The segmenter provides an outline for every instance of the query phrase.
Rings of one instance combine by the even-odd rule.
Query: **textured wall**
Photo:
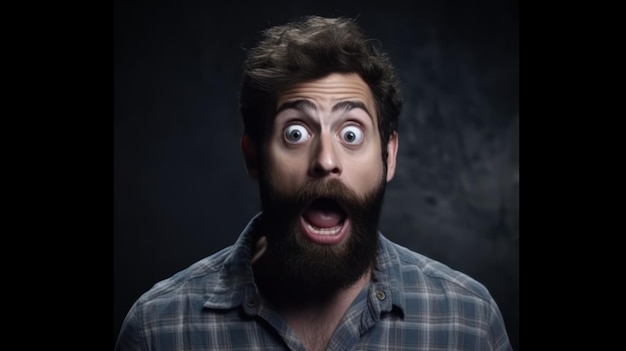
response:
[[[376,3],[357,1],[319,1],[312,4],[302,1],[246,2],[230,1],[217,5],[201,1],[164,2],[157,6],[122,0],[115,3],[114,120],[114,337],[127,310],[138,296],[158,281],[233,242],[258,207],[256,184],[247,178],[239,148],[240,127],[237,108],[237,93],[244,51],[267,25],[281,23],[294,16],[310,14],[356,16],[369,34],[379,40],[403,78],[405,105],[400,121],[400,145],[396,177],[389,185],[380,229],[391,239],[467,273],[485,284],[501,307],[514,348],[518,349],[519,263],[519,147],[519,53],[518,6],[516,1],[431,1],[414,2],[389,0]]]

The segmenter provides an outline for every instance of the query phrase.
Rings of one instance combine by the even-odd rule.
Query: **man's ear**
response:
[[[387,173],[386,177],[388,183],[395,175],[396,164],[396,160],[398,148],[398,134],[395,130],[390,136],[387,146]]]
[[[241,146],[244,158],[246,165],[247,172],[250,177],[256,180],[258,179],[258,173],[259,169],[258,164],[258,156],[255,144],[252,141],[247,134],[244,134],[241,139]]]

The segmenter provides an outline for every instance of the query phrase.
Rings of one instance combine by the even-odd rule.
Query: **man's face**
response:
[[[388,159],[391,167],[385,167],[382,158],[382,151],[374,99],[367,84],[356,74],[332,74],[324,78],[294,85],[278,95],[276,114],[264,144],[260,176],[261,198],[266,221],[273,222],[267,226],[268,253],[284,266],[283,276],[292,284],[300,284],[303,290],[317,290],[321,285],[331,293],[357,280],[371,265],[375,257],[378,221],[386,182],[394,175],[397,140],[395,134],[391,139]]]

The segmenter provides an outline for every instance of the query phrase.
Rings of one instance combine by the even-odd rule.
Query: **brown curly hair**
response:
[[[381,52],[375,45],[375,41],[366,37],[364,32],[356,23],[355,19],[341,18],[325,18],[317,16],[307,16],[286,24],[272,27],[262,32],[262,37],[257,46],[251,49],[246,60],[240,95],[240,111],[244,126],[244,131],[257,146],[261,146],[268,126],[272,123],[277,96],[279,92],[299,82],[322,78],[332,73],[357,73],[368,85],[375,99],[381,140],[383,162],[387,160],[387,150],[386,146],[391,134],[398,129],[398,119],[402,106],[402,98],[400,92],[400,83],[395,70],[386,54]]]

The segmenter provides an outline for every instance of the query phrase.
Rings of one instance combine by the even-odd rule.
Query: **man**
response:
[[[156,285],[137,300],[124,320],[116,348],[120,350],[457,350],[512,350],[499,308],[484,286],[462,273],[389,241],[377,230],[386,184],[394,177],[399,140],[397,126],[402,104],[398,78],[386,55],[378,51],[353,20],[339,18],[331,19],[312,16],[266,30],[258,46],[248,52],[240,99],[244,130],[241,145],[249,175],[259,182],[262,211],[251,220],[235,244],[200,261]]]

